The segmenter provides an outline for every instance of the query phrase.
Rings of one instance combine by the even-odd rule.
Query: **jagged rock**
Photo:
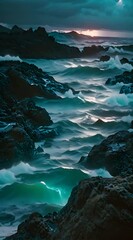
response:
[[[133,191],[133,175],[124,178],[120,177],[110,178],[110,179],[98,177],[94,177],[81,181],[78,186],[73,189],[70,197],[67,204],[58,214],[56,213],[50,214],[44,217],[39,214],[35,213],[29,216],[27,220],[19,225],[17,233],[12,236],[6,238],[6,240],[24,240],[28,239],[33,240],[39,239],[54,240],[96,240],[119,240],[117,239],[126,240],[132,240],[133,228],[133,197],[132,199]]]
[[[0,62],[0,148],[1,146],[0,155],[0,168],[6,168],[11,166],[11,165],[20,161],[30,161],[34,158],[34,153],[38,153],[37,152],[34,147],[34,142],[43,140],[47,138],[53,138],[58,134],[55,129],[48,127],[53,123],[48,113],[45,109],[35,105],[34,101],[30,98],[36,96],[42,96],[45,98],[59,98],[56,92],[63,93],[70,89],[74,92],[68,85],[56,82],[53,78],[46,73],[39,69],[35,66],[22,62],[14,62],[10,61],[8,62]]]
[[[133,69],[131,72],[125,71],[123,74],[115,76],[116,77],[110,78],[108,79],[105,84],[110,85],[116,85],[114,84],[123,82],[125,84],[133,83]]]
[[[0,55],[4,55],[8,54],[18,56],[22,58],[45,58],[49,59],[66,58],[80,57],[81,53],[79,49],[75,47],[71,47],[64,44],[60,44],[56,42],[54,38],[48,35],[44,28],[40,27],[34,31],[30,29],[31,30],[24,30],[16,26],[14,26],[10,31],[2,32],[0,30]]]
[[[23,161],[28,161],[32,159],[34,155],[34,143],[33,141],[24,129],[20,127],[15,126],[10,129],[6,129],[0,132],[0,169],[9,167],[16,162]]]
[[[74,94],[75,91],[66,84],[62,84],[56,81],[55,81],[53,77],[48,75],[46,72],[44,72],[40,69],[34,65],[23,62],[15,62],[11,61],[3,62],[5,61],[1,62],[0,63],[0,72],[1,70],[0,81],[1,87],[5,88],[14,94],[16,98],[19,99],[29,98],[31,97],[38,96],[51,99],[54,98],[59,98],[58,93],[64,93],[70,89],[71,89]]]
[[[123,64],[127,63],[133,65],[133,62],[128,60],[127,58],[123,58],[119,61]]]
[[[104,140],[98,145],[96,145],[92,148],[87,157],[83,157],[80,159],[80,163],[87,167],[87,168],[92,169],[104,168],[108,170],[110,174],[114,176],[122,174],[125,172],[133,173],[133,132],[124,131],[120,131],[120,132],[110,136]]]
[[[121,87],[120,92],[120,94],[124,94],[122,93],[127,94],[129,94],[133,93],[133,84],[129,85],[131,86],[125,86],[125,85]]]

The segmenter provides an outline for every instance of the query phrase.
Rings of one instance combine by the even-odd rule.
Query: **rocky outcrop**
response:
[[[130,72],[126,71],[122,74],[116,76],[112,78],[110,78],[106,81],[106,85],[114,85],[118,83],[122,83],[127,84],[133,83],[133,70]]]
[[[38,96],[46,98],[54,99],[55,98],[59,98],[58,94],[64,93],[70,89],[71,89],[74,94],[74,90],[71,88],[66,84],[62,84],[56,81],[55,81],[53,77],[48,75],[48,74],[37,67],[35,65],[24,62],[14,61],[16,62],[10,61],[5,61],[7,62],[2,61],[1,63],[0,61],[0,82],[1,86],[0,87],[6,89],[6,91],[10,91],[14,97],[20,100],[21,99],[28,98]]]
[[[84,48],[82,52],[82,56],[85,57],[92,56],[97,54],[101,52],[103,52],[103,53],[109,49],[101,46],[91,45],[93,46],[88,47],[84,47]]]
[[[100,57],[100,61],[105,62],[110,60],[110,56],[106,55],[104,55]]]
[[[127,94],[132,94],[133,92],[133,84],[129,85],[131,86],[125,86],[125,85],[121,87],[120,92],[120,94],[124,94],[122,93]]]
[[[22,58],[42,58],[51,59],[64,58],[68,58],[79,57],[81,53],[80,53],[79,49],[75,47],[71,47],[64,44],[60,44],[56,42],[54,38],[48,35],[44,28],[40,27],[37,28],[39,29],[34,30],[30,28],[29,30],[23,30],[23,29],[16,26],[15,26],[8,32],[0,32],[0,55],[4,55],[8,54],[12,55],[16,55]]]
[[[34,155],[34,143],[33,141],[25,130],[25,129],[18,125],[12,124],[10,123],[6,125],[4,122],[3,126],[3,130],[1,127],[0,130],[0,169],[5,168],[11,167],[14,163],[21,161],[31,161]]]
[[[105,84],[108,85],[114,85],[118,83],[123,83],[125,84],[121,87],[120,92],[120,94],[124,94],[122,93],[128,94],[133,93],[133,69],[131,72],[125,71],[123,74],[115,76],[116,77],[110,78],[108,79]],[[127,85],[128,83],[128,87]]]
[[[43,217],[39,214],[35,213],[29,216],[29,217],[26,221],[19,225],[17,233],[11,237],[7,237],[6,240],[23,240],[28,239],[33,240],[37,239],[56,240],[68,240],[66,239],[75,240],[89,240],[116,240],[120,239],[125,240],[132,240],[133,228],[132,230],[133,222],[133,175],[124,178],[120,177],[111,178],[109,179],[97,177],[95,179],[94,177],[80,182],[73,190],[67,204],[58,214],[54,213]]]
[[[56,130],[49,126],[53,123],[47,111],[43,108],[36,106],[34,100],[30,98],[38,96],[42,97],[45,99],[61,98],[57,94],[62,94],[70,89],[74,93],[76,92],[66,84],[62,84],[55,81],[53,77],[50,76],[46,73],[39,69],[35,65],[22,62],[18,62],[9,61],[5,62],[0,62],[0,169],[9,167],[13,164],[19,161],[30,161],[35,157],[33,156],[39,152],[35,150],[34,141],[40,141],[46,138],[54,138],[57,134]],[[19,31],[21,35],[21,29],[17,29],[16,26],[13,31]]]
[[[117,133],[108,137],[104,140],[98,145],[96,145],[92,148],[87,157],[83,157],[80,159],[80,163],[87,167],[87,168],[92,169],[104,168],[113,176],[124,174],[124,172],[127,172],[131,174],[133,173],[133,132],[123,131],[121,131]]]

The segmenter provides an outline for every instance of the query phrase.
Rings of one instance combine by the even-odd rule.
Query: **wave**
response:
[[[124,122],[126,122],[130,124],[133,119],[133,116],[129,115],[125,116],[124,116],[120,119]]]
[[[125,94],[120,94],[118,95],[114,95],[106,99],[107,104],[108,104],[112,106],[128,106],[129,104],[133,104],[133,99],[132,94],[124,95]]]
[[[107,62],[100,62],[100,66],[101,66],[108,69],[114,69],[115,68],[124,70],[131,71],[133,68],[133,66],[132,65],[128,63],[122,64],[120,61],[119,57],[117,56],[113,57],[115,58],[111,57]]]
[[[4,186],[10,184],[11,184],[17,181],[17,178],[16,178],[14,173],[9,170],[3,169],[1,170],[0,171],[0,186],[1,188],[4,184]]]
[[[41,173],[37,173],[32,176],[26,175],[25,178],[25,182],[21,183],[22,182],[16,182],[11,185],[3,187],[0,192],[0,194],[1,204],[10,205],[16,204],[20,205],[27,204],[44,203],[62,205],[66,204],[67,201],[72,189],[79,181],[88,177],[89,175],[81,171],[82,170],[72,168],[64,165],[60,168],[52,169],[47,174]],[[29,183],[25,183],[29,180]]]
[[[17,176],[21,174],[33,174],[33,173],[36,169],[36,168],[31,166],[27,163],[20,162],[18,165],[14,166],[9,169],[4,169],[0,170],[0,187],[7,186],[5,185],[10,185],[15,182],[19,181],[19,178]]]
[[[112,54],[118,53],[121,54],[127,54],[127,51],[123,50],[123,48],[111,47],[110,46],[107,52],[107,53]]]
[[[21,58],[18,56],[14,56],[7,55],[3,56],[0,56],[0,61],[18,61],[22,62]]]
[[[62,75],[65,76],[72,76],[70,77],[75,76],[82,77],[93,76],[97,76],[105,74],[105,72],[107,72],[109,71],[105,69],[101,69],[97,67],[81,66],[76,67],[68,68],[62,72]]]

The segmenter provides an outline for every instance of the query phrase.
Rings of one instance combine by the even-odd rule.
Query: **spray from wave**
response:
[[[3,56],[0,56],[0,61],[18,61],[22,62],[21,58],[18,56],[14,56],[7,55]]]

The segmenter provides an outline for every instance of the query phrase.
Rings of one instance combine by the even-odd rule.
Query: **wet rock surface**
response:
[[[133,232],[132,225],[133,227],[133,197],[132,199],[133,191],[133,175],[124,177],[118,177],[107,179],[106,178],[94,177],[80,182],[73,190],[67,204],[58,214],[54,213],[43,217],[39,214],[35,213],[29,216],[29,217],[26,221],[19,225],[17,233],[14,235],[6,238],[6,240],[23,240],[28,239],[33,240],[37,239],[38,240],[42,239],[51,240],[68,240],[66,239],[75,240],[82,240],[80,239],[89,240],[108,240],[106,239],[112,240],[123,239],[131,240]]]
[[[48,34],[43,27],[38,27],[35,31],[31,28],[27,30],[23,30],[23,29],[16,26],[14,26],[11,30],[3,32],[0,32],[0,55],[4,55],[8,54],[12,55],[16,55],[22,58],[44,58],[48,59],[69,58],[78,57],[82,54],[81,53],[78,48],[74,47],[71,47],[64,44],[60,44],[56,42],[54,38],[48,35]]]
[[[133,93],[133,69],[131,72],[125,71],[123,74],[115,76],[116,77],[110,78],[108,79],[105,84],[108,85],[114,85],[118,83],[122,83],[125,84],[121,87],[120,92],[120,94],[129,94]]]
[[[133,132],[123,131],[121,131],[113,135],[111,135],[104,140],[98,145],[96,145],[92,148],[87,157],[83,157],[80,159],[80,163],[90,169],[95,169],[104,168],[113,176],[124,174],[124,172],[129,172],[131,175],[133,172]]]
[[[14,163],[21,161],[25,161],[32,160],[36,151],[34,143],[36,141],[40,141],[46,138],[54,138],[57,134],[56,130],[49,126],[53,123],[47,111],[43,108],[36,106],[33,97],[37,96],[42,97],[45,99],[61,98],[56,94],[58,93],[62,94],[71,89],[74,94],[76,92],[66,84],[62,84],[55,81],[53,77],[50,76],[46,73],[39,69],[35,65],[22,62],[18,62],[9,61],[5,62],[0,62],[0,169],[10,167]]]

